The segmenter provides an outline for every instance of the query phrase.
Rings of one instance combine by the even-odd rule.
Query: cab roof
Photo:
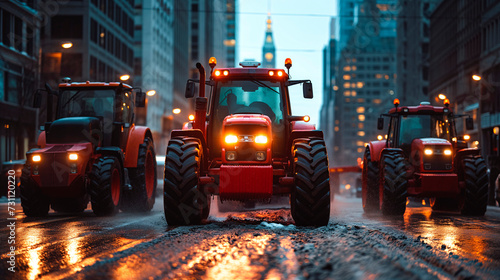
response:
[[[390,109],[389,113],[392,114],[396,113],[399,114],[439,114],[448,113],[452,112],[450,108],[446,107],[438,106],[434,106],[427,104],[420,104],[422,105],[414,106],[400,106]]]
[[[130,85],[118,82],[111,82],[107,83],[103,82],[93,82],[87,81],[85,82],[81,82],[61,83],[59,84],[59,88],[66,88],[79,87],[77,88],[86,87],[113,87],[111,88],[117,87],[121,84],[122,84],[124,88],[131,89],[133,88]]]
[[[231,79],[242,79],[250,77],[254,78],[270,80],[276,79],[277,80],[288,80],[289,76],[284,69],[272,68],[243,67],[241,68],[218,68],[214,69],[212,74],[212,78],[216,80]],[[216,75],[216,71],[221,71],[219,76]],[[224,71],[228,71],[228,75],[224,75]],[[281,76],[278,75],[279,72],[281,72]]]

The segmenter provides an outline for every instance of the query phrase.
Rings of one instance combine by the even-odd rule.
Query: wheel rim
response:
[[[155,172],[154,167],[154,163],[153,158],[151,152],[148,152],[146,158],[146,167],[145,165],[146,171],[146,179],[145,177],[146,183],[146,190],[148,198],[148,199],[152,197],[154,189]]]
[[[111,184],[111,193],[113,202],[115,206],[117,206],[119,202],[120,194],[121,181],[120,174],[118,170],[119,169],[114,169],[112,173]]]

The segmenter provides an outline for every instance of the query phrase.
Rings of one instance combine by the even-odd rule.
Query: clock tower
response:
[[[272,31],[271,24],[272,23],[270,15],[268,15],[268,19],[266,20],[267,26],[264,44],[262,50],[262,67],[265,68],[274,68],[276,67],[275,60],[275,49]]]

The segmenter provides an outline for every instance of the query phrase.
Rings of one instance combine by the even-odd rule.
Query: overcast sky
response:
[[[267,13],[271,12],[272,26],[276,50],[276,68],[284,68],[284,62],[287,57],[292,58],[293,65],[289,72],[293,79],[310,79],[313,84],[314,97],[311,101],[303,98],[300,86],[294,86],[298,89],[292,92],[292,114],[297,115],[311,115],[311,123],[319,124],[319,111],[322,99],[322,50],[329,40],[330,24],[330,18],[336,14],[337,5],[335,0],[239,0],[239,27],[238,42],[239,50],[239,61],[246,59],[254,59],[261,62],[265,33]]]

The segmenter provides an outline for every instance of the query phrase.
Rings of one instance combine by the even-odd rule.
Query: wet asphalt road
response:
[[[152,212],[144,215],[120,213],[114,217],[95,217],[89,209],[77,216],[52,213],[46,218],[25,218],[19,202],[16,206],[15,249],[15,273],[9,272],[10,246],[7,241],[10,234],[6,203],[0,203],[0,259],[0,279],[169,279],[173,278],[204,279],[434,279],[500,279],[500,208],[490,207],[484,217],[463,217],[455,213],[432,213],[430,208],[412,203],[403,218],[386,218],[379,214],[367,215],[363,213],[360,199],[337,196],[332,205],[330,224],[326,227],[316,228],[295,227],[287,209],[249,211],[237,213],[216,213],[216,208],[205,225],[185,227],[168,227],[163,215],[161,197]]]

